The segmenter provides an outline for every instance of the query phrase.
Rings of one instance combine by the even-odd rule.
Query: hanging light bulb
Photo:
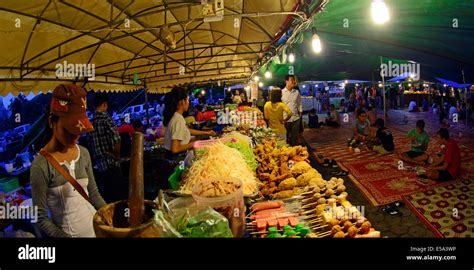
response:
[[[259,76],[255,76],[254,79],[255,82],[259,82],[260,79]]]
[[[271,71],[267,69],[267,70],[264,75],[265,77],[265,78],[269,79],[273,76],[272,75]]]
[[[288,56],[288,60],[290,63],[294,63],[295,59],[295,55],[293,51],[291,51]]]
[[[389,21],[390,20],[390,16],[389,11],[387,6],[383,0],[373,0],[371,7],[371,12],[373,20],[376,24],[383,24]]]
[[[381,83],[377,86],[382,87],[383,85]]]
[[[263,87],[265,85],[261,82],[259,82],[258,86],[261,87]]]
[[[321,41],[319,36],[315,28],[313,28],[312,44],[312,48],[314,52],[319,54],[322,50]]]

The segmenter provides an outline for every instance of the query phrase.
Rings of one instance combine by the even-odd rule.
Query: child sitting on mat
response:
[[[378,118],[375,122],[375,127],[377,128],[375,141],[375,145],[374,145],[372,150],[381,154],[389,154],[393,152],[394,150],[394,145],[393,138],[392,134],[390,130],[384,126],[384,120],[380,118]]]

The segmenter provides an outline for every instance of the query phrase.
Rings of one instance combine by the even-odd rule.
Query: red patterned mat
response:
[[[407,195],[424,190],[428,187],[438,185],[436,181],[430,181],[426,184],[416,181],[417,176],[415,172],[402,170],[398,169],[398,161],[392,157],[381,157],[383,158],[367,159],[345,163],[344,165],[350,172],[350,178],[370,203],[371,205],[375,206],[388,204],[397,201],[401,200],[403,195]]]
[[[428,190],[403,197],[406,204],[434,234],[440,237],[449,237],[470,238],[474,237],[474,172],[464,176],[463,179],[452,182],[451,184],[435,187]]]

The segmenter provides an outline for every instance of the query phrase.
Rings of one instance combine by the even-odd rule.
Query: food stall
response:
[[[428,102],[430,99],[430,93],[427,91],[405,90],[407,91],[404,91],[404,98],[405,104],[407,104],[408,105],[411,100],[413,100],[418,104],[416,105],[421,106],[424,99],[426,99]]]
[[[380,237],[380,232],[373,228],[370,222],[364,216],[364,210],[350,204],[343,179],[339,178],[323,179],[322,175],[310,165],[308,148],[302,146],[290,147],[283,141],[277,140],[271,132],[261,127],[253,129],[238,127],[216,139],[196,142],[194,151],[196,156],[191,165],[185,169],[176,190],[168,192],[168,200],[162,202],[155,219],[165,237],[241,237],[264,238],[320,238],[324,237],[343,238],[355,238]],[[204,222],[207,217],[211,222]]]

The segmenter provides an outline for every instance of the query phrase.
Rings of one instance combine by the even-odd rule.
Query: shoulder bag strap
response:
[[[41,149],[40,154],[47,159],[50,164],[63,176],[88,202],[89,198],[87,194],[80,184],[64,169],[52,155],[47,152]]]

